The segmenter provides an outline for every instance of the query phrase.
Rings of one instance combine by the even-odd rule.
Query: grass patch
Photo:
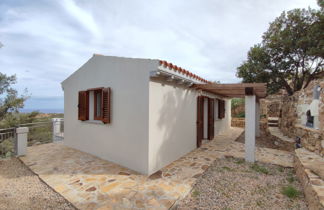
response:
[[[287,178],[287,180],[289,183],[293,183],[295,180],[296,179],[292,176],[291,176]]]
[[[283,187],[282,190],[282,194],[285,195],[290,198],[295,198],[299,196],[300,192],[292,186],[290,185]]]
[[[193,190],[192,195],[194,197],[198,197],[200,194],[200,192],[196,190]]]
[[[242,159],[240,159],[234,162],[237,164],[243,164],[245,161]]]
[[[284,172],[284,168],[282,167],[278,167],[278,171],[280,172]]]
[[[257,206],[261,207],[263,204],[264,203],[260,200],[257,200],[256,202]]]
[[[255,163],[255,165],[254,163],[251,167],[251,169],[257,172],[265,174],[269,174],[268,168],[267,170],[265,167],[259,166],[259,165]]]
[[[232,169],[226,166],[224,166],[221,168],[228,171],[232,171]]]

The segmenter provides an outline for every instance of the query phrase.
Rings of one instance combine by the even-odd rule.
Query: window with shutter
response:
[[[78,98],[78,119],[84,121],[89,119],[89,95],[87,91],[79,91]]]
[[[109,88],[104,88],[102,92],[102,122],[106,123],[110,123],[111,121],[111,89]]]
[[[78,106],[78,119],[82,121],[91,120],[99,120],[106,124],[111,122],[111,89],[109,88],[104,88],[100,87],[102,88],[95,88],[89,89],[85,91],[79,91]],[[90,120],[89,117],[89,113],[91,113]],[[89,98],[91,98],[90,104],[89,102]]]
[[[95,94],[93,95],[94,99],[94,120],[101,120],[103,119],[102,114],[103,94],[103,93],[102,89],[98,89],[92,92]]]
[[[225,101],[223,100],[218,100],[218,117],[219,119],[223,119],[225,116]]]

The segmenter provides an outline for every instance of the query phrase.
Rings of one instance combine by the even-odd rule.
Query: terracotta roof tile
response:
[[[168,68],[175,71],[175,72],[179,71],[178,72],[186,75],[190,77],[192,77],[198,80],[206,83],[210,83],[209,81],[202,78],[197,75],[190,72],[186,70],[171,63],[166,62],[168,61],[159,60],[159,65],[164,66],[162,67]]]

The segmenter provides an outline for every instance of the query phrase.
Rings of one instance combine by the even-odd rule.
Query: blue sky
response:
[[[246,53],[252,45],[261,41],[262,34],[267,28],[269,23],[283,11],[295,8],[317,7],[316,0],[246,0],[242,1],[232,0],[190,0],[165,0],[157,1],[131,0],[127,1],[113,0],[32,0],[0,0],[0,42],[4,45],[0,50],[0,72],[10,75],[16,74],[19,82],[14,86],[22,93],[26,87],[31,97],[24,107],[28,109],[63,108],[63,93],[60,84],[64,79],[76,70],[95,53],[120,56],[164,59],[183,67],[209,80],[218,80],[223,83],[240,82],[235,76],[236,69],[246,57]]]

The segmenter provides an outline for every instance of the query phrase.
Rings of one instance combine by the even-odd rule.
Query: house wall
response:
[[[77,71],[62,83],[64,91],[64,112],[64,124],[64,144],[70,147],[95,155],[99,157],[119,164],[139,172],[146,174],[148,171],[148,123],[149,115],[148,111],[149,107],[149,72],[156,69],[158,65],[158,60],[120,58],[116,57],[95,55]],[[112,92],[112,120],[110,124],[94,123],[78,120],[78,91],[97,87],[110,87]]]
[[[197,109],[197,96],[199,95],[198,91],[180,85],[157,79],[152,79],[149,83],[149,169],[149,173],[151,174],[181,157],[196,148],[196,131]],[[226,119],[215,121],[215,135],[220,132],[229,128],[230,126],[230,103],[226,99]],[[209,96],[216,97],[212,95],[207,95]]]

